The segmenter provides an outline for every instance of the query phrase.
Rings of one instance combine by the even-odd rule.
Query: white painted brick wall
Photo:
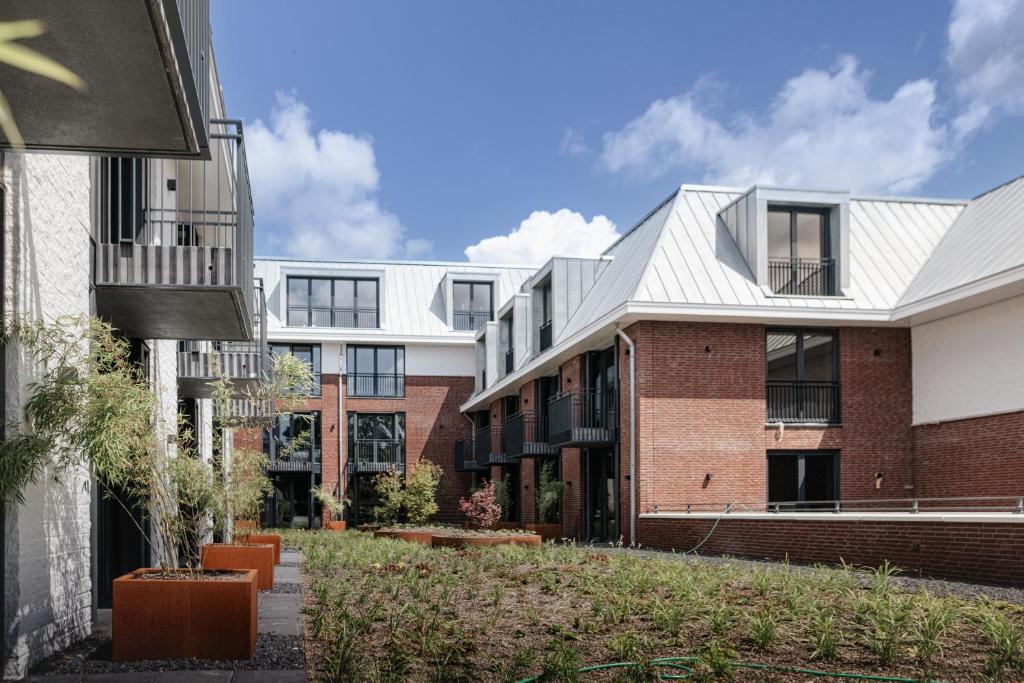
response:
[[[21,678],[36,661],[90,633],[92,597],[90,547],[92,490],[86,471],[62,475],[57,482],[48,476],[25,492],[25,504],[8,506],[6,521],[5,582],[4,609],[8,625],[5,633],[9,656],[4,677]],[[4,219],[6,247],[5,311],[36,319],[54,319],[63,315],[88,315],[90,311],[89,283],[90,261],[90,185],[89,160],[84,157],[6,154],[3,161],[2,180],[6,195]],[[5,415],[10,422],[21,422],[28,383],[32,380],[32,367],[13,344],[8,350]]]

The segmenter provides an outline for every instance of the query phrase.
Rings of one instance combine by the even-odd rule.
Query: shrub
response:
[[[382,524],[393,524],[397,522],[402,509],[403,500],[402,475],[399,471],[393,470],[379,475],[374,479],[379,498],[379,504],[373,510],[376,520]]]
[[[547,461],[541,466],[537,491],[537,502],[539,521],[543,523],[553,523],[557,521],[557,513],[563,490],[563,483],[555,477],[555,461]]]
[[[413,470],[407,480],[402,500],[408,521],[413,524],[425,524],[439,509],[436,499],[437,491],[440,485],[442,474],[441,468],[433,462],[421,461]]]
[[[485,481],[482,487],[471,495],[470,499],[460,498],[459,505],[461,510],[466,516],[472,528],[484,529],[493,527],[501,516],[502,508],[496,501],[496,486],[494,481]]]
[[[311,491],[315,499],[321,503],[328,511],[331,517],[336,520],[342,519],[344,515],[344,511],[348,504],[348,499],[339,499],[336,495],[337,486],[329,487],[326,483],[322,483],[318,486],[313,488]]]

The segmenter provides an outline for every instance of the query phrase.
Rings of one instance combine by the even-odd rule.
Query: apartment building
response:
[[[554,258],[534,273],[477,334],[476,392],[460,408],[478,424],[475,439],[457,451],[469,468],[512,482],[516,522],[536,523],[537,473],[546,461],[556,465],[564,486],[559,520],[564,537],[810,562],[896,563],[910,570],[963,578],[1020,582],[1024,569],[1024,179],[1017,179],[969,201],[856,197],[840,191],[682,186],[596,259]]]
[[[113,324],[131,343],[134,358],[159,394],[161,408],[153,424],[159,445],[174,456],[179,413],[187,415],[205,458],[213,449],[210,352],[217,345],[228,374],[243,382],[265,369],[260,341],[261,291],[253,279],[253,219],[241,123],[228,118],[217,75],[206,0],[115,1],[102,3],[41,3],[13,0],[0,7],[0,20],[42,19],[48,31],[30,45],[80,75],[88,87],[84,93],[12,67],[0,67],[0,78],[24,139],[24,149],[13,151],[9,140],[0,138],[0,175],[3,316],[52,321],[62,316],[97,316]],[[106,497],[85,470],[44,478],[24,493],[24,504],[6,503],[3,512],[4,678],[21,678],[41,659],[90,634],[99,610],[111,606],[113,578],[153,563],[144,511],[126,511]],[[31,384],[39,369],[15,342],[2,354],[4,412],[9,425],[21,425]]]
[[[262,450],[270,456],[275,492],[265,508],[264,526],[312,528],[321,525],[324,513],[309,491],[322,482],[349,498],[348,523],[372,523],[377,499],[375,479],[380,473],[395,470],[408,473],[421,461],[433,461],[445,470],[440,497],[441,520],[459,522],[458,499],[472,487],[472,474],[460,472],[453,459],[454,443],[472,436],[472,424],[458,409],[474,393],[478,330],[494,321],[498,303],[515,294],[532,274],[532,269],[459,263],[380,262],[366,261],[328,262],[262,258],[256,260],[256,273],[266,291],[267,319],[266,333],[271,353],[289,352],[309,361],[317,382],[313,398],[293,414],[280,416],[272,427],[238,434],[236,444]]]

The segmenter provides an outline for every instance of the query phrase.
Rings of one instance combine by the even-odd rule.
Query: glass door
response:
[[[585,518],[587,526],[587,536],[591,542],[613,542],[618,541],[616,479],[613,449],[591,449],[586,452],[586,487]]]

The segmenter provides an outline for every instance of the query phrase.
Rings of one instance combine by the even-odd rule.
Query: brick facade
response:
[[[704,541],[699,550],[700,554],[727,554],[755,558],[811,563],[837,563],[840,559],[851,564],[875,567],[888,560],[908,573],[967,580],[1024,585],[1024,523],[977,523],[897,520],[889,521],[849,521],[784,517],[760,519],[723,519],[713,531],[716,519],[640,519],[638,529],[639,541],[645,546],[685,553]]]

